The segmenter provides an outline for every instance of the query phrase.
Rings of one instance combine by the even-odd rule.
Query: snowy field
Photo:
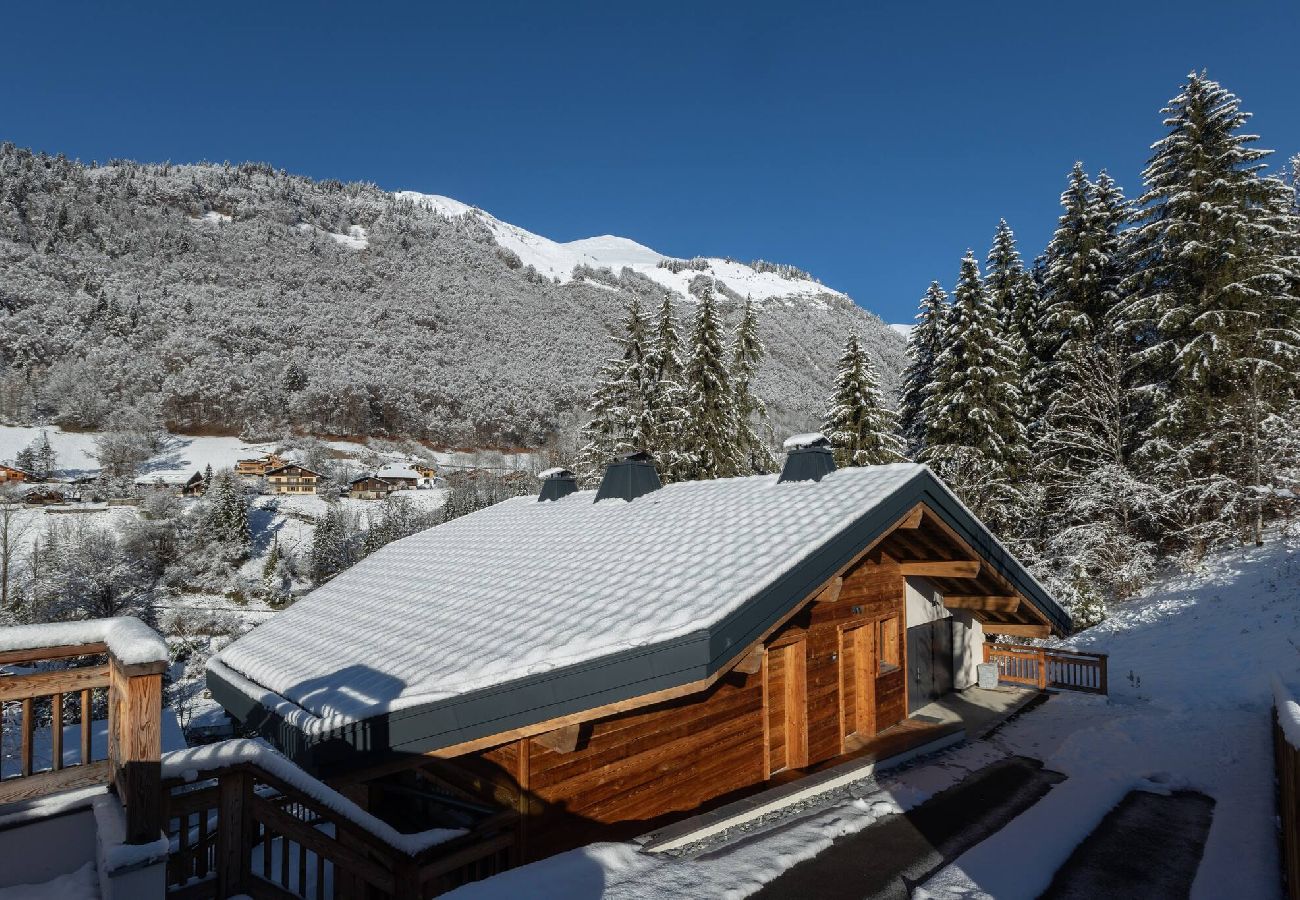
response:
[[[138,480],[144,483],[155,479],[170,482],[182,481],[210,465],[214,471],[232,468],[238,459],[257,457],[278,449],[276,442],[253,443],[229,436],[172,435],[163,451],[145,463]],[[372,462],[378,465],[409,460],[413,450],[448,468],[530,469],[535,462],[531,453],[506,453],[488,450],[431,450],[419,445],[377,441],[369,445],[355,442],[330,440],[323,443],[340,459]],[[57,456],[57,479],[64,480],[93,477],[99,472],[99,464],[95,456],[97,432],[70,432],[51,426],[44,429]],[[20,451],[38,438],[43,428],[36,426],[0,425],[0,462],[12,461]]]
[[[1192,898],[1270,898],[1282,895],[1276,837],[1270,729],[1271,675],[1277,671],[1292,679],[1300,666],[1300,536],[1276,537],[1267,546],[1217,554],[1196,573],[1169,578],[1115,611],[1110,620],[1065,642],[1068,646],[1110,654],[1110,699],[1062,693],[990,736],[864,786],[854,799],[701,860],[674,859],[641,854],[633,844],[595,844],[467,886],[450,895],[459,898],[545,897],[549,898],[744,897],[798,862],[822,852],[837,837],[859,831],[882,816],[911,809],[985,765],[1010,755],[1028,755],[1069,777],[1036,804],[918,888],[913,896],[929,900],[1034,898],[1046,888],[1056,870],[1116,803],[1132,789],[1166,792],[1188,786],[1216,799],[1210,834],[1192,892]]]

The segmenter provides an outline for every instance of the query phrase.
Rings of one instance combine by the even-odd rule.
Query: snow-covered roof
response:
[[[483,700],[495,720],[482,726],[501,731],[516,700],[519,716],[543,722],[554,703],[588,703],[605,686],[644,695],[665,683],[691,683],[741,649],[919,501],[953,511],[952,522],[985,545],[997,544],[923,465],[900,464],[837,470],[818,482],[777,483],[776,475],[671,484],[630,502],[595,504],[592,491],[577,492],[549,504],[518,497],[388,545],[222,650],[209,665],[209,684],[218,700],[245,720],[252,707],[265,708],[303,734],[321,734],[341,724],[391,714],[457,706],[454,729],[465,727],[471,713],[462,705]],[[525,699],[504,699],[506,686],[532,680],[546,683]],[[649,675],[623,677],[633,668],[650,666]],[[1017,565],[1018,578],[1033,582]]]
[[[423,476],[418,472],[406,465],[398,464],[389,464],[382,467],[375,473],[377,477],[382,478],[411,479],[420,480]]]

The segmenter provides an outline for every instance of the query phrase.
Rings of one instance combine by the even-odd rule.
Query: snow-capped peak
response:
[[[846,297],[842,293],[831,289],[808,277],[786,275],[719,258],[694,259],[688,268],[686,261],[662,254],[633,240],[613,235],[603,235],[564,243],[551,240],[501,220],[480,209],[448,197],[400,190],[394,196],[448,217],[474,216],[492,231],[498,245],[515,253],[525,266],[530,265],[544,276],[566,282],[573,280],[575,267],[584,266],[594,269],[608,268],[616,275],[624,268],[630,268],[690,300],[689,284],[701,274],[710,277],[741,295],[760,301],[776,298],[805,298]],[[670,268],[660,265],[672,261],[684,264]]]

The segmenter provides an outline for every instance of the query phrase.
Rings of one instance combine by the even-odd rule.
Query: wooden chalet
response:
[[[262,457],[237,460],[234,468],[235,474],[248,477],[264,477],[274,470],[286,465],[287,460],[273,453],[268,453]]]
[[[368,474],[349,481],[349,494],[350,498],[372,500],[384,498],[399,488],[395,484],[374,474]]]
[[[181,486],[180,492],[182,496],[189,497],[195,497],[202,496],[207,487],[207,483],[204,478],[203,473],[196,471]]]
[[[298,464],[286,464],[268,471],[264,476],[273,493],[294,495],[315,494],[317,489],[317,484],[322,475]]]
[[[394,824],[474,826],[474,816],[512,809],[520,818],[516,859],[537,858],[597,839],[619,839],[860,755],[913,725],[908,715],[938,696],[973,685],[988,635],[1039,637],[1068,632],[1072,623],[1051,597],[925,466],[906,464],[836,470],[828,447],[816,441],[791,449],[783,474],[660,486],[652,462],[636,456],[611,465],[597,492],[577,491],[571,472],[549,471],[540,497],[517,497],[387,546],[224,649],[208,663],[208,686],[233,717],[266,736],[289,757]]]
[[[7,484],[22,483],[32,480],[32,475],[24,470],[11,465],[0,463],[0,485]]]
[[[401,490],[416,489],[424,478],[416,469],[403,465],[386,465],[378,470],[375,475],[393,485],[394,489]]]

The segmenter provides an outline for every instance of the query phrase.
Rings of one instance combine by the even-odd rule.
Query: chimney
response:
[[[799,481],[819,481],[836,468],[830,442],[822,433],[810,433],[792,436],[784,442],[783,447],[787,454],[785,462],[777,483]]]
[[[556,467],[541,472],[539,476],[542,480],[538,501],[555,501],[575,492],[578,488],[575,474],[571,471],[561,467]]]
[[[608,465],[596,494],[595,502],[611,498],[618,498],[629,501],[659,489],[661,485],[653,460],[647,452],[638,451],[624,455],[619,459]]]

